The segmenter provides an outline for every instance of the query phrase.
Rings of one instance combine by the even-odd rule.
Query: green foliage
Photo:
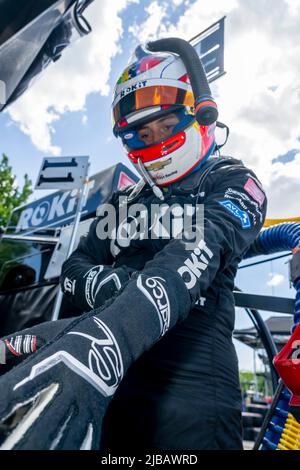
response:
[[[31,187],[32,183],[27,174],[24,175],[24,180],[23,187],[19,188],[16,183],[16,176],[12,172],[12,168],[9,164],[9,160],[6,154],[2,154],[2,159],[0,159],[0,226],[6,226],[10,217],[12,210],[16,207],[26,202],[32,191]]]
[[[250,386],[254,384],[254,375],[252,372],[248,371],[240,371],[239,374],[240,380],[240,384],[242,392],[243,393],[252,388]],[[258,391],[264,394],[265,388],[265,379],[263,376],[259,375],[258,374],[257,379]]]

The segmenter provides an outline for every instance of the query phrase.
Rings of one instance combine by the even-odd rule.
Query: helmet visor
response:
[[[173,136],[182,131],[194,122],[195,118],[193,114],[189,113],[184,109],[179,110],[181,111],[171,111],[167,114],[160,116],[155,119],[139,125],[133,128],[132,127],[128,130],[120,131],[119,134],[125,147],[130,150],[140,149],[156,145]]]
[[[177,87],[157,85],[158,86],[153,86],[143,87],[129,93],[120,99],[113,108],[113,117],[114,125],[119,123],[124,118],[134,112],[155,106],[172,105],[180,105],[193,107],[194,103],[194,98],[192,92],[189,90],[182,89]]]

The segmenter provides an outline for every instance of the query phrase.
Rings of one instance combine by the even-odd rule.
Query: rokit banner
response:
[[[67,191],[59,191],[55,192],[26,205],[20,207],[14,210],[6,230],[6,234],[27,235],[35,232],[40,233],[43,231],[62,227],[71,224],[75,216],[78,198],[77,197],[78,189]],[[134,184],[139,179],[124,165],[120,163],[90,177],[87,200],[80,220],[84,220],[95,215],[97,207],[106,201],[112,193],[127,186]]]

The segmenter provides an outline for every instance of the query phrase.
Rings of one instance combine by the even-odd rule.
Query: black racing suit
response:
[[[204,244],[193,250],[184,250],[177,239],[135,239],[124,242],[116,230],[112,240],[98,238],[97,233],[97,218],[93,223],[87,236],[64,264],[62,274],[62,286],[64,291],[75,304],[85,310],[92,308],[91,297],[93,278],[85,273],[109,273],[112,268],[122,267],[129,271],[142,271],[144,266],[151,267],[151,263],[163,266],[165,262],[182,277],[191,295],[191,309],[187,318],[168,332],[164,337],[134,363],[121,383],[108,409],[100,447],[105,450],[170,449],[242,449],[241,412],[241,397],[239,381],[237,356],[232,341],[235,314],[233,293],[234,281],[238,264],[262,227],[266,212],[266,197],[254,173],[236,159],[212,156],[200,170],[164,188],[165,204],[204,204]],[[154,195],[149,186],[145,186],[130,204],[143,204],[148,208],[153,204],[162,203]],[[119,194],[115,194],[111,202],[117,207]]]

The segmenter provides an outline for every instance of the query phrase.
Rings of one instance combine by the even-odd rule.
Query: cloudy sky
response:
[[[119,161],[127,162],[120,144],[112,135],[110,110],[112,89],[115,81],[125,65],[131,52],[138,43],[161,37],[178,36],[188,40],[225,15],[225,63],[226,75],[215,82],[212,88],[219,107],[219,119],[231,127],[231,135],[223,153],[240,158],[255,171],[263,183],[269,198],[268,217],[300,216],[300,76],[300,0],[294,0],[113,0],[95,0],[85,14],[93,29],[92,33],[64,52],[62,59],[47,69],[41,79],[21,99],[0,115],[0,151],[9,155],[15,173],[20,181],[25,171],[35,181],[42,157],[53,155],[90,155],[92,174]],[[259,282],[243,272],[238,279],[243,288],[249,285],[253,292],[262,290],[279,295],[291,295],[287,279],[287,266],[282,262],[274,262],[261,269]]]

